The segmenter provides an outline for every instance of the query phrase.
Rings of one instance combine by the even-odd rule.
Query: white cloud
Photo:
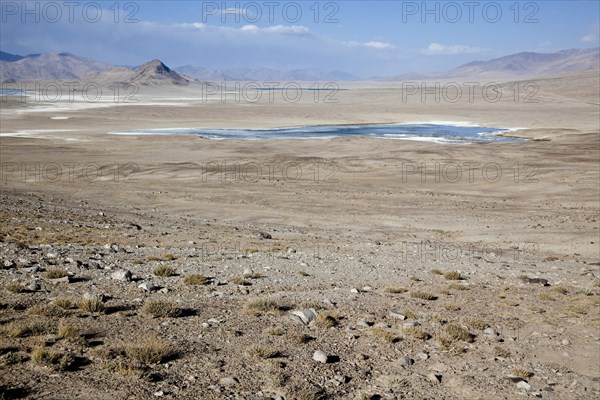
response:
[[[348,46],[353,47],[365,47],[377,49],[392,49],[396,47],[394,45],[387,42],[379,41],[359,42],[355,41],[352,41],[348,42],[342,42]]]
[[[596,43],[600,41],[600,24],[597,24],[588,31],[589,33],[580,38],[580,41],[584,43]]]
[[[464,45],[447,45],[436,43],[431,43],[427,48],[422,51],[422,53],[430,55],[445,55],[468,54],[472,54],[484,52],[488,50],[483,48]]]

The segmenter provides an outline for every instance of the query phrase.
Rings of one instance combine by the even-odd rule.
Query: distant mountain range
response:
[[[83,82],[93,82],[107,86],[114,83],[119,83],[149,86],[164,85],[169,85],[186,86],[197,82],[192,78],[171,69],[159,60],[152,60],[136,68],[128,67],[115,67],[107,69],[103,71],[87,75],[79,79]]]
[[[316,69],[298,69],[289,71],[285,71],[265,68],[251,69],[250,68],[222,69],[213,69],[186,65],[180,67],[174,68],[178,71],[200,80],[207,81],[306,81],[350,81],[359,80],[359,78],[348,73],[341,71],[324,72]]]
[[[574,72],[591,70],[600,68],[600,47],[590,49],[572,49],[559,51],[555,53],[544,53],[524,52],[510,55],[486,61],[473,61],[445,72],[425,74],[419,73],[407,73],[388,78],[378,78],[384,80],[428,79],[467,78],[525,78],[557,75]]]
[[[277,82],[294,81],[349,81],[360,79],[343,71],[324,72],[313,69],[300,69],[289,71],[262,68],[256,69],[242,68],[222,70],[187,65],[172,70],[159,60],[153,60],[138,67],[117,67],[98,61],[77,56],[70,53],[50,53],[21,56],[0,51],[0,82],[52,80],[79,80],[104,84],[118,82],[145,85],[184,85],[196,84],[200,81],[271,81]],[[418,79],[482,78],[530,78],[557,75],[574,72],[600,69],[600,48],[563,50],[555,53],[539,53],[527,52],[510,55],[487,61],[473,61],[445,72],[425,74],[419,73],[406,74],[373,79],[387,81]]]
[[[46,80],[77,79],[88,74],[101,71],[111,67],[111,65],[98,61],[76,56],[70,53],[55,53],[35,54],[29,55],[24,57],[3,52],[2,51],[0,63],[0,80],[5,82],[8,81],[31,81]]]

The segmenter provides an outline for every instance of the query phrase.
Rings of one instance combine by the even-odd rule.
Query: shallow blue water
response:
[[[184,134],[192,134],[211,139],[241,139],[250,140],[273,139],[320,139],[342,137],[367,137],[385,139],[412,140],[428,141],[444,143],[502,142],[512,142],[523,141],[519,139],[503,137],[497,135],[507,131],[507,129],[472,126],[460,126],[431,124],[393,125],[348,125],[344,126],[334,125],[313,126],[266,129],[221,129],[187,128],[154,129],[111,132],[115,134],[134,135],[154,134],[159,135]]]

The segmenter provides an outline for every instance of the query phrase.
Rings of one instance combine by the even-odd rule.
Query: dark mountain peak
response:
[[[161,61],[157,59],[154,59],[144,64],[136,69],[140,71],[145,71],[158,74],[164,75],[168,75],[172,73],[172,70]]]
[[[4,61],[11,62],[17,61],[23,59],[24,57],[19,55],[8,53],[0,51],[0,61]]]

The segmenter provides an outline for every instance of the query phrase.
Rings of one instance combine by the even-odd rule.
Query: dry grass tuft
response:
[[[309,342],[312,338],[305,334],[291,333],[286,336],[294,343],[299,344],[304,344]]]
[[[176,303],[172,301],[166,300],[147,300],[144,304],[142,308],[142,312],[147,315],[153,318],[170,317],[177,317],[181,312]]]
[[[556,299],[548,293],[543,292],[537,297],[541,300],[544,301],[556,301]]]
[[[316,321],[316,325],[322,328],[331,328],[336,326],[338,322],[337,322],[336,318],[329,314],[323,313],[318,313]]]
[[[58,298],[51,302],[55,305],[64,309],[68,309],[72,307],[73,307],[73,303],[71,299],[65,298]]]
[[[497,344],[494,348],[494,355],[500,357],[504,358],[508,358],[511,354],[511,352],[507,349],[498,345]]]
[[[562,286],[555,286],[551,288],[551,290],[557,293],[564,295],[568,294],[568,290],[566,287]]]
[[[445,326],[445,331],[448,337],[456,341],[458,340],[468,342],[470,343],[474,341],[474,336],[470,334],[468,330],[461,326],[453,324],[449,324]]]
[[[165,362],[176,356],[176,351],[169,343],[155,337],[147,337],[138,342],[126,344],[124,347],[124,352],[126,356],[132,360],[145,364],[157,364]]]
[[[51,368],[58,371],[64,371],[70,369],[75,362],[74,356],[68,353],[63,353],[40,346],[37,346],[32,349],[30,356],[32,362],[39,365]]]
[[[485,321],[481,319],[474,317],[465,317],[463,321],[467,326],[473,329],[481,330],[485,330],[485,329],[490,327],[490,325]]]
[[[87,312],[96,313],[100,313],[104,311],[104,304],[101,300],[97,298],[87,299],[83,298],[78,304],[78,308],[83,311]]]
[[[232,283],[239,286],[250,286],[251,284],[252,283],[243,277],[239,276],[240,277],[235,277],[231,279],[231,283]]]
[[[271,347],[267,346],[257,345],[253,345],[248,347],[246,352],[249,355],[256,358],[265,359],[274,358],[278,357],[280,353],[275,349]]]
[[[32,315],[51,317],[60,317],[64,316],[67,312],[61,307],[53,303],[48,304],[39,304],[32,307],[27,312]]]
[[[66,321],[61,321],[58,326],[57,329],[57,337],[60,339],[64,339],[75,338],[79,336],[79,329],[73,327],[65,322]]]
[[[458,283],[453,283],[448,286],[448,289],[453,290],[457,290],[461,291],[470,290],[470,288],[466,285]]]
[[[249,314],[253,314],[254,315],[259,314],[262,312],[275,312],[279,311],[279,307],[278,303],[274,300],[269,298],[258,298],[252,299],[247,301],[244,306],[244,311]]]
[[[395,294],[399,294],[407,292],[407,289],[402,287],[386,287],[385,290],[385,292]]]
[[[437,298],[438,297],[428,292],[418,291],[414,291],[410,293],[411,297],[416,298],[423,300],[436,300]]]
[[[444,276],[446,280],[461,280],[462,278],[460,272],[456,271],[449,271],[451,272],[447,272]]]
[[[427,340],[431,338],[431,335],[430,335],[422,329],[417,327],[410,327],[408,328],[404,328],[403,332],[408,336],[409,336],[415,339],[422,340]]]
[[[66,270],[58,268],[51,268],[44,272],[43,276],[47,279],[59,279],[68,276],[68,272]]]
[[[7,285],[6,284],[5,289],[8,291],[12,293],[21,293],[25,291],[26,289],[27,288],[23,285],[19,283],[11,283]]]
[[[184,278],[183,282],[188,285],[206,285],[210,283],[210,279],[204,276],[197,274],[190,274],[192,275],[188,275]]]
[[[512,371],[512,375],[516,377],[518,377],[524,380],[528,380],[530,378],[534,375],[533,373],[525,369],[521,368],[514,368]]]
[[[401,340],[401,338],[393,332],[391,330],[382,328],[372,328],[371,330],[370,328],[370,333],[379,338],[389,343],[395,343]]]
[[[162,265],[153,269],[153,273],[155,276],[164,277],[169,277],[173,275],[175,271],[175,269],[168,266]]]
[[[2,327],[2,331],[8,336],[12,338],[19,338],[27,336],[46,333],[46,326],[41,324],[37,325],[28,324],[20,321],[18,322],[12,322]]]

